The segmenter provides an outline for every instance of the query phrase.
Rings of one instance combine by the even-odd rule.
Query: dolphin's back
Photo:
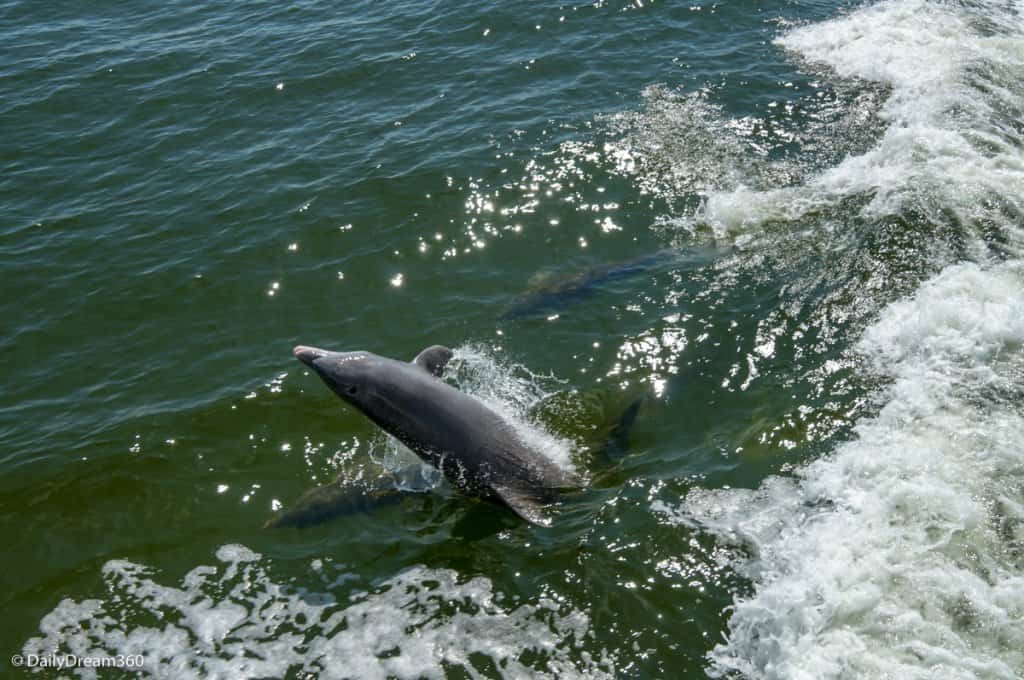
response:
[[[365,414],[419,455],[442,471],[447,479],[464,493],[503,502],[523,514],[506,496],[513,494],[520,498],[542,503],[554,501],[559,489],[581,486],[578,476],[564,469],[524,440],[511,423],[478,399],[462,392],[411,364],[395,362],[386,369],[394,374],[379,397],[361,408]]]

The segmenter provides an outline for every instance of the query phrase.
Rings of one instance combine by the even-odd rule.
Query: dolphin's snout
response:
[[[328,353],[326,351],[317,348],[299,345],[292,350],[295,357],[303,363],[312,368],[314,360]]]

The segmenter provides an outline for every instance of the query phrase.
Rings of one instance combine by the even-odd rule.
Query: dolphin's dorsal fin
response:
[[[453,356],[452,350],[446,347],[439,345],[435,345],[425,349],[417,355],[413,362],[423,368],[436,377],[441,377],[447,364]]]
[[[511,486],[491,483],[491,487],[494,493],[510,508],[519,516],[533,524],[547,527],[551,525],[551,520],[543,514],[544,503],[534,495]]]

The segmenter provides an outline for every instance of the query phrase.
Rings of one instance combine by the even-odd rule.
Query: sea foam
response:
[[[865,216],[878,217],[916,206],[945,211],[966,223],[989,221],[1003,224],[1020,241],[1019,215],[1024,207],[1024,160],[1020,152],[1022,135],[1013,123],[1014,113],[1024,106],[1019,74],[1024,67],[1020,21],[1013,12],[999,9],[994,3],[969,10],[954,4],[914,0],[891,0],[866,7],[834,20],[802,26],[780,36],[775,42],[811,67],[829,69],[834,77],[874,82],[889,87],[889,94],[877,114],[887,125],[878,142],[866,153],[853,155],[801,184],[761,192],[742,185],[710,194],[696,218],[724,238],[748,233],[770,220],[793,220],[836,204],[850,196],[864,195],[872,197],[863,209]]]
[[[908,0],[893,0],[859,8],[833,20],[792,29],[777,41],[809,64],[824,65],[840,77],[881,82],[890,92],[879,113],[888,124],[877,144],[796,186],[771,191],[733,190],[710,195],[702,217],[722,235],[755,231],[769,219],[798,220],[851,196],[868,196],[860,209],[867,220],[912,210],[953,219],[963,230],[961,261],[944,264],[909,297],[886,304],[867,326],[852,351],[866,374],[877,376],[876,409],[855,426],[854,438],[789,477],[771,477],[754,490],[694,490],[676,507],[657,501],[652,509],[666,522],[701,527],[750,555],[735,565],[752,582],[752,593],[737,595],[725,641],[709,651],[709,673],[721,677],[737,672],[751,678],[1019,678],[1024,672],[1024,497],[1020,494],[1024,472],[1024,267],[1021,263],[1021,198],[1024,194],[1024,138],[1013,113],[1024,105],[1024,27],[1013,7],[994,3],[953,4]]]
[[[80,657],[142,655],[146,676],[165,678],[281,677],[302,672],[325,678],[442,678],[457,669],[471,677],[609,677],[615,672],[611,658],[597,659],[577,648],[591,636],[589,616],[549,596],[513,603],[485,577],[464,578],[454,570],[414,566],[360,591],[349,583],[360,578],[316,559],[305,582],[322,582],[318,590],[295,587],[274,576],[273,563],[243,545],[224,545],[216,551],[218,564],[197,566],[176,585],[164,585],[155,570],[124,560],[109,561],[102,570],[108,593],[104,598],[62,601],[40,622],[40,635],[27,640],[23,654],[75,654]],[[74,669],[80,677],[97,677],[95,669]]]
[[[1024,633],[1018,624],[1024,615],[1024,511],[1019,484],[1024,475],[1024,423],[1019,404],[1020,380],[1024,372],[1024,270],[1016,264],[985,270],[971,263],[949,267],[908,300],[890,305],[864,336],[857,349],[880,372],[893,378],[878,416],[857,424],[856,439],[799,471],[797,479],[771,478],[756,490],[695,491],[680,508],[656,507],[668,521],[694,521],[727,541],[747,546],[755,556],[738,566],[755,584],[754,595],[736,600],[727,641],[709,655],[717,675],[734,669],[756,678],[873,677],[1018,677],[1024,666]]]

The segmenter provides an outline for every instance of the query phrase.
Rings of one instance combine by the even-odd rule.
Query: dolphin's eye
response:
[[[348,394],[352,396],[356,395],[358,392],[358,388],[354,385],[350,385],[346,390],[347,394]]]

